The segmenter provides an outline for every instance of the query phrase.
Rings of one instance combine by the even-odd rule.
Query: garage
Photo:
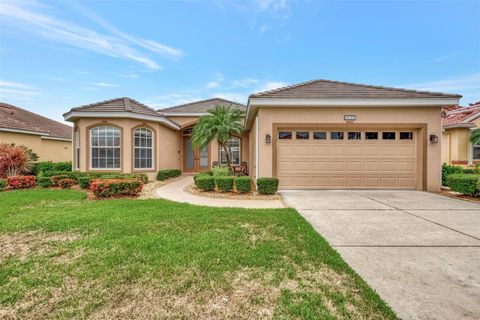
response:
[[[323,128],[301,128],[295,129],[279,128],[276,135],[276,151],[277,173],[281,189],[416,189],[419,177],[419,173],[421,164],[417,139],[418,131],[413,128],[390,129],[372,128]]]

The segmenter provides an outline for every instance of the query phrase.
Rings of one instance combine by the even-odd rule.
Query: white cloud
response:
[[[220,87],[220,82],[216,81],[212,81],[208,83],[207,82],[206,87],[209,89],[217,88]]]
[[[109,33],[102,34],[90,28],[87,28],[80,25],[56,18],[52,16],[34,11],[29,5],[34,4],[33,8],[37,2],[16,2],[5,0],[0,2],[0,15],[9,20],[9,27],[16,26],[27,32],[33,32],[44,38],[63,43],[83,49],[114,57],[117,57],[137,62],[151,69],[156,70],[161,68],[159,64],[144,53],[139,51],[139,47],[154,53],[177,59],[184,53],[181,50],[170,47],[151,40],[143,39],[139,39],[122,32],[115,28],[99,17],[91,14],[96,22],[109,31]]]
[[[416,83],[401,85],[400,87],[408,88],[412,89],[432,91],[445,92],[460,90],[475,90],[480,91],[480,73],[477,74],[449,77],[445,79],[430,81],[426,82]]]
[[[0,100],[6,100],[7,98],[23,100],[32,100],[34,96],[37,96],[43,93],[39,91],[39,90],[29,85],[21,83],[6,81],[0,80]]]
[[[211,96],[212,98],[215,97],[221,98],[232,101],[240,103],[245,104],[248,98],[248,94],[235,93],[229,92],[217,92]]]
[[[95,82],[97,83],[93,83],[91,84],[97,86],[102,87],[117,87],[117,85],[115,84],[100,82]]]
[[[135,78],[139,78],[139,75],[137,74],[122,74],[119,76],[126,78],[130,78],[134,79]]]
[[[249,87],[253,85],[258,83],[258,80],[250,78],[245,78],[247,79],[236,80],[232,81],[231,88],[244,88]]]
[[[272,82],[267,82],[262,85],[262,86],[258,88],[258,92],[268,91],[279,88],[287,86],[288,84],[284,82],[276,81],[270,81]]]

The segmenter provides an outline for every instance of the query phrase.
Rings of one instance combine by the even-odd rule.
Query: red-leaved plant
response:
[[[36,184],[36,177],[34,176],[11,176],[7,178],[8,182],[8,186],[11,188],[17,189],[24,188],[30,188],[35,186]]]
[[[72,179],[66,178],[58,181],[58,185],[64,189],[71,188],[75,183],[76,182]]]
[[[138,195],[142,191],[143,187],[143,182],[139,180],[135,179],[100,179],[90,182],[90,190],[98,197],[106,197],[118,195]]]
[[[17,146],[14,144],[0,143],[0,177],[6,177],[30,173],[33,168],[34,164],[38,157],[32,150],[25,146]]]

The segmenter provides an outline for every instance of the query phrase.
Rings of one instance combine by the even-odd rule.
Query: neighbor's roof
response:
[[[125,97],[102,101],[95,103],[72,108],[71,111],[80,112],[130,112],[140,114],[157,116],[161,115],[153,109],[133,99]]]
[[[444,128],[463,127],[471,127],[475,126],[474,120],[480,116],[480,101],[469,105],[469,107],[454,106],[449,108],[444,109],[444,113],[442,116],[442,125]]]
[[[168,116],[170,113],[181,114],[189,114],[204,113],[218,105],[231,105],[242,110],[247,109],[245,105],[224,99],[220,98],[213,98],[211,99],[203,100],[184,104],[176,106],[158,110],[158,112],[161,112]]]
[[[72,135],[72,127],[37,114],[15,106],[5,103],[0,102],[0,128],[12,130],[30,131],[38,133],[52,138],[71,139]]]
[[[397,99],[405,98],[409,99],[416,98],[461,98],[461,95],[424,91],[369,85],[318,79],[276,89],[257,93],[250,95],[250,98],[284,98],[307,99]]]

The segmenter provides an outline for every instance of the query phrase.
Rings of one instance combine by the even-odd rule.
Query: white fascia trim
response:
[[[480,112],[477,113],[463,120],[463,122],[469,122],[476,119],[476,118],[480,117]]]
[[[285,106],[312,106],[316,107],[321,106],[380,106],[397,106],[401,107],[410,106],[436,106],[457,105],[459,102],[459,98],[434,98],[412,99],[301,99],[279,98],[251,98],[248,105],[280,107]]]
[[[17,133],[23,133],[27,134],[38,135],[42,136],[49,135],[49,133],[47,132],[42,132],[34,131],[19,129],[1,128],[0,127],[0,131],[10,132]]]
[[[196,116],[201,116],[209,114],[207,113],[162,113],[163,115],[167,117],[170,116],[183,116],[187,117]],[[161,112],[160,110],[159,112]]]
[[[66,122],[70,120],[70,119],[78,117],[89,118],[128,118],[145,120],[163,123],[168,126],[174,129],[179,130],[181,126],[161,115],[156,116],[127,112],[83,112],[71,111],[63,115]]]
[[[443,129],[462,128],[473,128],[476,126],[472,124],[455,124],[453,125],[449,125],[443,126]]]
[[[56,140],[61,141],[72,142],[72,139],[63,138],[53,137],[46,136],[42,136],[41,138],[47,140]]]

